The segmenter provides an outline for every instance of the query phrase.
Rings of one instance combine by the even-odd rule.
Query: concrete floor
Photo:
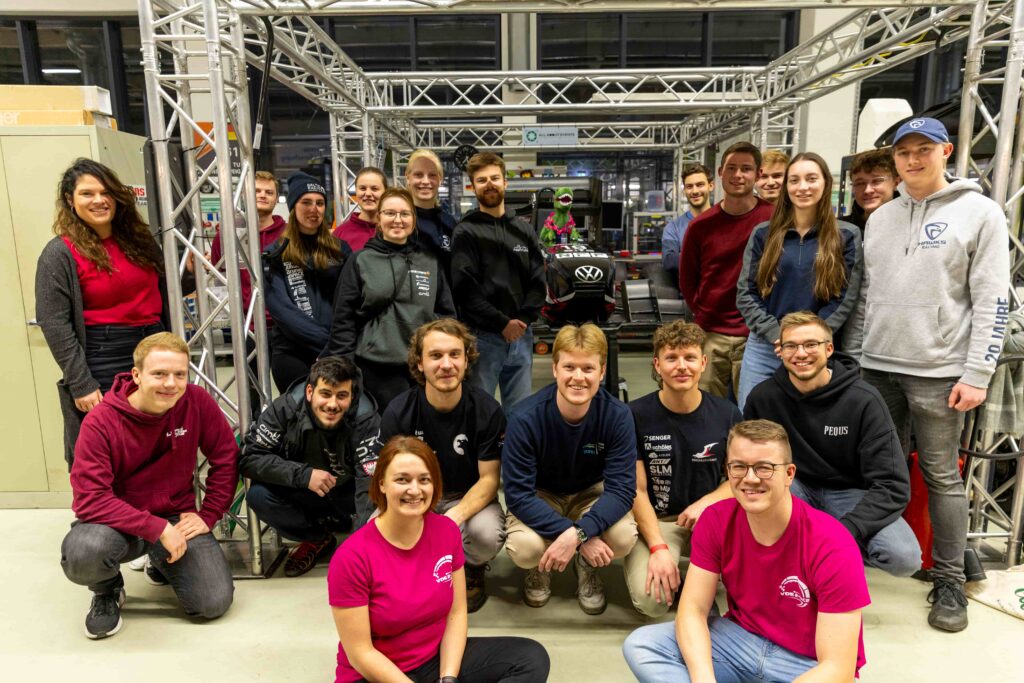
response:
[[[327,602],[325,564],[301,578],[236,581],[235,604],[224,618],[208,624],[191,623],[180,610],[169,587],[151,587],[140,573],[124,569],[128,599],[123,610],[124,628],[114,638],[90,642],[82,632],[90,597],[87,590],[67,582],[59,568],[59,546],[73,515],[67,510],[1,510],[0,534],[5,546],[0,567],[4,614],[0,627],[0,678],[10,681],[140,682],[219,681],[332,681],[337,639]],[[862,681],[1019,683],[1024,681],[1024,622],[971,601],[969,628],[961,634],[944,634],[926,625],[928,585],[909,579],[896,579],[871,568],[867,572],[873,604],[865,611],[864,630],[867,664],[862,673]],[[616,683],[633,680],[619,651],[625,635],[647,621],[632,610],[621,576],[621,562],[603,571],[609,602],[608,611],[596,618],[581,613],[573,596],[574,580],[571,572],[554,578],[554,597],[544,609],[530,609],[520,601],[522,573],[502,553],[488,574],[490,601],[470,619],[470,635],[525,635],[543,642],[552,658],[552,682]],[[631,399],[653,389],[644,356],[624,356],[621,374],[628,378]],[[537,358],[534,385],[539,386],[550,379],[548,358]]]

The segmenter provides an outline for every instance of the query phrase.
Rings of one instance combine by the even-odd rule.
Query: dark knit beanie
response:
[[[314,193],[322,195],[326,203],[327,200],[327,193],[325,188],[315,177],[303,172],[298,172],[287,178],[288,190],[287,199],[286,201],[289,212],[293,210],[296,203],[305,195],[310,193]]]

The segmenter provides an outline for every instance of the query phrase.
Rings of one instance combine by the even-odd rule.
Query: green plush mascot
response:
[[[574,220],[570,212],[573,201],[573,191],[566,187],[559,187],[554,193],[554,211],[548,216],[540,233],[540,241],[547,249],[557,244],[564,244],[582,241],[582,237],[576,229]]]

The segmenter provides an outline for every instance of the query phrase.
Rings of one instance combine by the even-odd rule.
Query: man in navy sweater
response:
[[[524,600],[528,606],[541,607],[550,599],[550,571],[563,571],[573,561],[578,581],[577,596],[584,613],[599,614],[606,608],[603,585],[595,569],[629,553],[637,539],[636,523],[630,510],[636,491],[636,442],[633,419],[628,407],[602,388],[608,349],[604,333],[592,323],[577,327],[569,324],[559,331],[553,346],[553,374],[556,381],[522,402],[510,417],[501,461],[508,509],[506,551],[518,566],[529,570],[524,586]]]
[[[746,419],[768,419],[782,424],[789,436],[798,476],[791,486],[792,493],[814,507],[835,516],[858,542],[866,563],[897,576],[909,576],[921,567],[921,553],[913,532],[901,515],[910,498],[909,473],[894,423],[878,390],[861,378],[859,365],[847,355],[833,352],[831,329],[823,319],[813,313],[804,311],[785,315],[779,323],[783,366],[751,392],[745,407]]]

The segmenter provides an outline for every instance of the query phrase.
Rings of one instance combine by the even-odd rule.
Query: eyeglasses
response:
[[[786,467],[788,464],[778,464],[763,462],[756,463],[752,465],[736,462],[730,462],[726,464],[726,469],[730,477],[740,479],[746,477],[748,471],[752,469],[756,477],[761,480],[767,480],[772,478],[776,467]]]
[[[801,343],[786,342],[781,344],[782,353],[789,354],[795,353],[797,349],[801,348],[808,353],[814,353],[823,345],[828,343],[828,340],[812,340]]]
[[[856,181],[852,183],[852,187],[857,190],[862,190],[869,186],[873,188],[877,188],[892,180],[889,176],[880,176],[872,178],[868,181]]]
[[[412,218],[413,214],[409,211],[402,211],[400,212],[392,210],[384,210],[380,212],[383,217],[392,220],[397,217],[400,217],[404,220],[408,220]]]

